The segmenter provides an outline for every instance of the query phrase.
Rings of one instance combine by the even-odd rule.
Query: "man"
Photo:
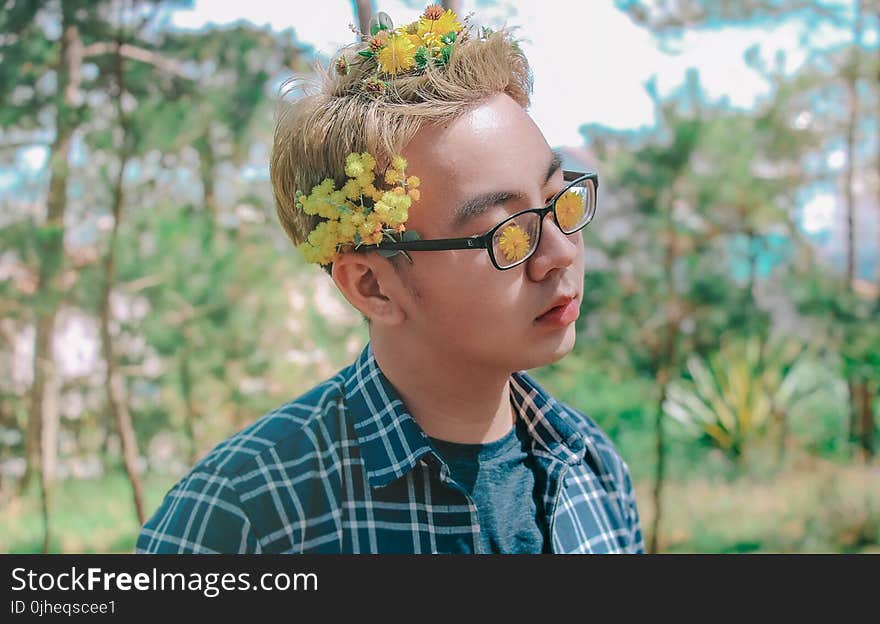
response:
[[[430,6],[417,23],[401,29],[374,27],[365,63],[344,50],[321,91],[296,101],[279,119],[271,172],[279,215],[287,232],[313,262],[320,259],[343,295],[368,321],[371,339],[355,362],[310,391],[265,416],[216,447],[173,488],[137,540],[139,552],[447,553],[636,553],[645,550],[628,467],[605,435],[588,416],[555,400],[524,371],[560,360],[573,349],[585,271],[582,230],[595,211],[596,176],[562,172],[561,163],[525,110],[531,82],[526,59],[507,31],[470,36],[454,15]],[[407,206],[383,233],[363,221],[394,198],[368,185],[384,162],[387,180],[406,186]],[[360,181],[342,195],[333,189],[346,176]],[[356,215],[357,235],[342,233]]]

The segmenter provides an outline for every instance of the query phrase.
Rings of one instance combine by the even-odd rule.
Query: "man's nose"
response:
[[[529,265],[528,269],[533,279],[540,280],[553,269],[567,267],[573,263],[577,257],[578,249],[582,235],[580,231],[571,235],[564,234],[556,223],[552,212],[548,212],[545,216],[542,226],[541,238],[533,255],[529,260]]]

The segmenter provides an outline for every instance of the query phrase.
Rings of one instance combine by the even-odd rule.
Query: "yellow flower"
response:
[[[564,229],[569,230],[575,227],[580,221],[583,216],[584,210],[584,200],[578,193],[572,190],[567,192],[558,199],[556,203],[556,215],[560,225]]]
[[[457,16],[451,9],[445,11],[441,16],[436,19],[429,19],[429,17],[422,17],[419,22],[417,33],[428,46],[434,47],[442,45],[441,37],[451,31],[457,32],[461,30],[462,26],[457,20]]]
[[[408,212],[407,208],[403,207],[395,207],[391,212],[388,217],[387,222],[389,226],[394,227],[404,223],[408,218]]]
[[[378,62],[381,70],[388,74],[395,74],[409,69],[413,67],[415,63],[414,56],[416,51],[416,47],[407,35],[394,34],[390,36],[386,44],[381,50],[378,55]]]
[[[387,218],[391,210],[391,206],[381,200],[380,202],[376,203],[374,209],[376,215],[383,219]]]
[[[366,171],[371,172],[373,171],[376,164],[375,158],[368,152],[363,152],[361,155],[361,161]]]
[[[349,221],[342,224],[340,228],[340,235],[348,242],[352,241],[356,231],[356,227]]]
[[[520,260],[527,254],[530,248],[530,235],[521,227],[515,224],[505,227],[499,241],[499,246],[506,262],[514,262]]]
[[[381,200],[381,192],[371,183],[364,186],[363,193],[366,196],[371,198],[374,202]]]
[[[345,159],[345,172],[349,179],[338,191],[333,178],[326,178],[312,188],[308,195],[298,191],[296,197],[297,208],[309,215],[318,215],[322,218],[308,235],[307,240],[298,246],[306,262],[324,265],[337,261],[340,253],[348,251],[354,243],[356,234],[362,244],[377,244],[382,242],[385,231],[405,232],[409,206],[419,198],[418,177],[405,175],[406,160],[399,155],[393,156],[386,182],[392,186],[388,190],[375,187],[376,173],[376,160],[370,153],[350,153]],[[367,198],[373,199],[373,210],[367,215],[362,201]]]
[[[342,191],[348,199],[352,200],[356,200],[361,194],[362,190],[356,179],[349,179],[345,184],[342,189]]]
[[[355,153],[351,153],[346,157],[345,170],[346,175],[351,178],[357,178],[365,172],[365,167],[359,154]]]

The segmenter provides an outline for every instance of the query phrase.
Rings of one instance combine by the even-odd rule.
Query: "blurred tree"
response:
[[[352,9],[357,21],[359,32],[363,34],[370,34],[370,23],[375,11],[375,4],[374,0],[352,0]]]
[[[598,240],[593,246],[605,252],[607,272],[598,284],[589,284],[599,275],[587,274],[585,309],[593,310],[601,345],[590,344],[591,354],[603,349],[619,353],[612,359],[654,379],[656,404],[655,419],[656,443],[655,510],[650,550],[657,550],[665,470],[664,409],[670,383],[679,376],[683,355],[689,351],[707,356],[719,348],[721,337],[730,332],[746,336],[765,336],[771,320],[771,307],[756,296],[760,264],[766,273],[785,259],[788,247],[799,243],[792,219],[797,189],[804,175],[799,163],[814,140],[811,133],[798,130],[786,122],[792,102],[784,91],[752,113],[729,110],[724,103],[708,103],[693,72],[684,87],[663,101],[651,83],[648,87],[657,107],[658,131],[647,137],[585,125],[582,131],[604,165],[604,186],[621,207],[607,217],[609,226],[597,224]],[[629,232],[625,239],[610,240],[601,228]],[[774,237],[789,241],[775,251]],[[623,220],[627,225],[613,227],[616,220]]]
[[[48,549],[50,534],[51,483],[54,474],[59,420],[59,385],[52,350],[56,314],[64,297],[64,287],[59,281],[64,263],[65,216],[68,201],[69,161],[75,133],[89,119],[88,92],[96,88],[101,76],[86,75],[85,62],[116,49],[117,56],[130,56],[142,63],[155,64],[162,59],[146,49],[128,43],[125,47],[109,40],[114,35],[112,17],[115,6],[112,2],[88,2],[70,0],[63,2],[9,2],[3,13],[0,31],[16,34],[4,38],[3,65],[12,75],[2,82],[5,102],[7,94],[17,104],[4,112],[3,125],[33,128],[51,117],[54,136],[49,151],[49,179],[45,221],[38,232],[38,277],[35,296],[36,325],[31,403],[27,429],[26,469],[21,484],[22,490],[39,466],[45,523],[44,552]],[[54,89],[45,89],[43,76],[54,73]],[[60,38],[52,36],[52,27],[60,27]],[[163,64],[163,70],[174,68],[173,64]]]
[[[863,42],[863,16],[866,0],[853,0],[847,3],[834,2],[793,3],[776,0],[752,0],[736,3],[719,3],[708,0],[686,0],[678,2],[647,3],[640,0],[616,0],[617,6],[627,12],[635,22],[649,28],[664,44],[683,35],[686,30],[736,25],[795,23],[802,25],[802,41],[809,53],[806,72],[825,76],[825,86],[843,92],[845,116],[828,128],[827,144],[832,145],[842,140],[846,157],[841,182],[846,216],[845,247],[845,280],[851,289],[858,271],[857,262],[854,184],[858,167],[859,130],[864,114],[859,105],[862,95],[861,85],[869,76],[862,68],[869,53]],[[851,404],[849,424],[850,439],[854,442],[859,440],[869,456],[873,454],[873,407],[865,407],[870,400],[863,401],[858,397],[872,397],[866,376],[851,377],[865,366],[849,366],[845,369]],[[831,49],[818,43],[813,36],[829,25],[849,35],[849,42],[843,46],[836,45]],[[877,15],[880,6],[876,0],[870,0],[870,11]],[[880,124],[875,131],[877,145],[880,146]]]

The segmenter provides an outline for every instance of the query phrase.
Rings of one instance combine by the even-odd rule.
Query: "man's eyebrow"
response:
[[[515,200],[524,200],[525,196],[521,192],[499,191],[482,194],[469,199],[455,209],[453,213],[453,228],[460,228],[472,219],[484,213],[489,207]],[[550,179],[562,166],[563,159],[561,153],[557,150],[552,150],[550,163],[547,168],[542,186],[546,185]]]

